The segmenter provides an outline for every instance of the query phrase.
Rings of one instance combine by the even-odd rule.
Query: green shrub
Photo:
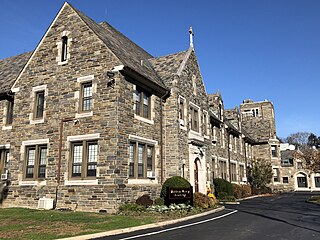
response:
[[[167,191],[167,187],[174,188],[188,188],[192,185],[184,178],[179,176],[175,176],[166,180],[163,185],[162,188],[161,192],[160,197],[164,199],[166,198]]]
[[[217,178],[212,182],[214,182],[215,190],[215,194],[219,199],[220,197],[220,193],[223,192],[227,193],[227,195],[232,196],[234,195],[233,187],[231,183],[226,180],[218,178]]]
[[[195,192],[193,195],[193,206],[199,208],[206,209],[214,206],[215,204],[213,200],[211,198],[204,194],[203,193]]]
[[[146,207],[153,205],[153,201],[151,200],[150,196],[146,194],[147,195],[144,195],[140,197],[136,200],[136,204]]]
[[[162,198],[156,198],[154,201],[154,205],[159,205],[160,206],[164,205],[164,199]]]
[[[143,206],[137,204],[127,203],[128,204],[124,204],[119,207],[119,211],[124,212],[142,212],[146,211],[146,208]]]
[[[234,196],[237,200],[238,199],[242,198],[242,186],[237,184],[232,183],[234,184],[232,184],[234,192]]]
[[[235,202],[236,200],[237,199],[233,196],[228,195],[224,195],[223,197],[219,199],[220,201],[227,202]]]
[[[247,197],[252,195],[252,190],[250,186],[248,185],[242,185],[242,197]]]

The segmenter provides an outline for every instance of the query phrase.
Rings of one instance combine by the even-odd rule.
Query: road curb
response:
[[[260,197],[263,197],[274,196],[274,194],[261,194],[259,195],[255,195],[244,198],[237,199],[237,201],[240,201],[252,199]]]
[[[150,228],[161,227],[181,222],[200,217],[204,216],[224,210],[226,208],[223,206],[219,207],[219,208],[194,215],[185,217],[183,218],[156,223],[139,226],[121,229],[108,231],[104,232],[79,236],[72,237],[68,238],[63,238],[59,240],[85,240],[89,239],[105,237],[115,235],[133,232],[135,231],[148,229]]]

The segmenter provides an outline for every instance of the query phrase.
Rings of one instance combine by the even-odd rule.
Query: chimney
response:
[[[193,43],[193,39],[194,33],[192,28],[191,25],[189,29],[190,39],[190,48],[193,48],[194,47]]]

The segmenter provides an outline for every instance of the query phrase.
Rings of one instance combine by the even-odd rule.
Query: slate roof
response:
[[[0,60],[0,93],[9,92],[14,83],[16,79],[20,73],[30,57],[32,53],[33,52],[27,52],[22,54],[12,57]]]
[[[80,17],[87,25],[106,45],[119,59],[124,65],[137,72],[146,78],[150,80],[160,86],[166,88],[164,84],[151,65],[148,60],[149,59],[154,57],[148,53],[143,49],[136,44],[106,22],[98,24],[93,20],[88,17],[80,11],[76,9],[70,5],[78,14]]]
[[[281,151],[280,154],[281,154],[281,158],[282,160],[286,160],[294,158],[294,153],[297,151],[293,150],[284,150],[286,151]]]
[[[149,60],[152,65],[164,82],[164,83],[168,85],[172,79],[172,76],[177,74],[180,67],[187,53],[187,49],[186,51],[184,51],[159,57],[150,59]]]

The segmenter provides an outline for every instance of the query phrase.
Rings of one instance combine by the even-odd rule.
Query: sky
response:
[[[320,135],[320,102],[318,98],[320,87],[320,0],[196,0],[159,0],[155,1],[143,0],[72,0],[68,2],[97,22],[106,21],[128,37],[155,57],[186,50],[189,46],[189,35],[188,30],[191,25],[194,31],[194,46],[207,93],[214,93],[220,89],[226,109],[240,105],[244,99],[251,99],[255,101],[269,100],[274,102],[277,132],[278,137],[285,137],[292,133],[305,131]],[[0,59],[2,59],[35,49],[64,2],[59,0],[12,0],[0,2]]]

